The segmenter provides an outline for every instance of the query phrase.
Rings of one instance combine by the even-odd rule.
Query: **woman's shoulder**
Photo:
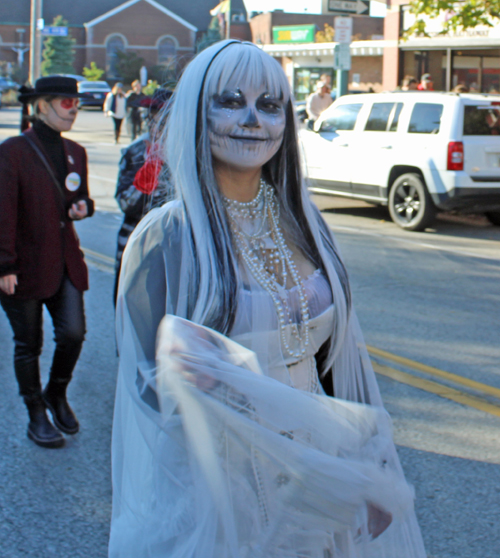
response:
[[[169,246],[181,237],[186,228],[185,210],[181,201],[177,200],[173,200],[168,202],[160,207],[155,208],[148,212],[146,216],[142,219],[136,228],[133,235],[135,238],[144,236],[155,237],[157,242],[165,246]]]

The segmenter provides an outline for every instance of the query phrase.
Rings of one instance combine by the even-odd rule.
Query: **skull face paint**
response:
[[[251,85],[241,88],[229,86],[220,94],[215,94],[210,100],[207,114],[210,144],[212,154],[216,162],[238,169],[259,169],[274,156],[282,143],[286,121],[284,101],[270,94],[264,85],[260,86]]]
[[[40,117],[49,127],[59,132],[69,131],[74,123],[75,120],[78,113],[78,99],[67,98],[63,97],[57,97],[49,101],[44,99],[40,100],[44,108],[40,110],[42,113]]]

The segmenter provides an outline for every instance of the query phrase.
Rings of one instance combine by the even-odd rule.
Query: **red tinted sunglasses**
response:
[[[60,104],[63,109],[70,109],[74,107],[78,106],[79,99],[77,98],[62,98]]]

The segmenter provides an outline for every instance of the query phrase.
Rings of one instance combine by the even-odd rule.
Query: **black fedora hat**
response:
[[[22,103],[26,103],[38,97],[47,96],[56,96],[74,98],[80,98],[86,96],[78,92],[76,79],[68,77],[55,75],[39,78],[35,83],[35,88],[29,88],[25,87],[21,88],[18,100]]]

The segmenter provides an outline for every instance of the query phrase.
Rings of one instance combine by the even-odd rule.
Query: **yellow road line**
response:
[[[500,407],[494,405],[480,398],[462,392],[453,388],[428,380],[373,362],[373,366],[376,373],[405,384],[421,389],[464,405],[469,406],[492,415],[500,417]]]
[[[85,254],[96,259],[101,260],[114,266],[115,262],[115,259],[87,248],[81,248],[81,249],[84,253]]]
[[[366,346],[370,354],[395,362],[402,365],[452,382],[481,392],[485,394],[500,398],[500,389],[454,374],[414,361],[391,353],[371,346]]]

